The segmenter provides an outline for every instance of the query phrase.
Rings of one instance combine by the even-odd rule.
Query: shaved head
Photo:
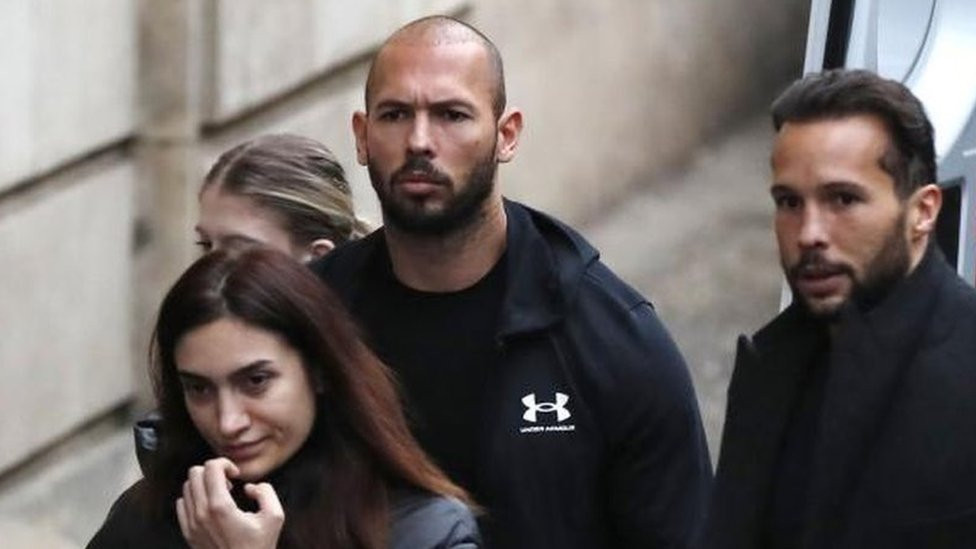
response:
[[[369,111],[377,68],[383,62],[383,53],[391,47],[401,45],[431,47],[469,43],[474,42],[482,47],[489,62],[489,67],[492,84],[492,110],[496,119],[500,117],[506,107],[506,97],[502,59],[497,47],[482,33],[467,23],[447,16],[436,15],[419,19],[408,23],[393,33],[383,44],[373,59],[367,79],[365,90],[365,109]]]

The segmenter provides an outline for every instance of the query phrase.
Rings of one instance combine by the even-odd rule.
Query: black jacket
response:
[[[846,307],[833,334],[821,415],[819,439],[811,461],[810,490],[801,536],[801,549],[831,549],[881,547],[976,548],[976,291],[957,276],[933,245],[917,268],[879,304],[866,312]],[[752,342],[742,337],[730,387],[727,414],[706,541],[708,548],[761,548],[773,475],[804,363],[816,348],[818,326],[793,305],[756,334]]]
[[[482,528],[490,547],[571,549],[688,547],[700,528],[712,474],[694,392],[683,359],[648,302],[599,261],[598,253],[579,235],[551,217],[506,200],[507,229],[506,292],[497,329],[498,355],[484,405],[476,488],[488,510]],[[363,239],[337,249],[311,267],[338,292],[355,316],[361,299],[370,292],[368,273],[376,269],[387,253],[382,229]]]
[[[476,549],[482,546],[476,522],[468,508],[455,499],[412,493],[396,493],[392,498],[390,540],[390,549]],[[104,524],[87,545],[87,549],[172,549],[188,547],[183,538],[174,514],[169,521],[161,521],[150,517],[140,499],[143,485],[140,481],[121,495],[113,505]]]

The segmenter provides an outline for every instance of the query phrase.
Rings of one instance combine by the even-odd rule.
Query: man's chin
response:
[[[847,296],[842,295],[820,296],[805,296],[801,295],[799,301],[807,313],[813,317],[822,320],[832,320],[836,318],[839,312],[847,300]]]
[[[384,224],[393,227],[402,232],[411,234],[431,236],[437,236],[451,232],[459,223],[444,212],[442,208],[407,206],[395,206],[391,207],[382,205]]]

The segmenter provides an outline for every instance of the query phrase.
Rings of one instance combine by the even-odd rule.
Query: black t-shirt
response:
[[[456,292],[436,293],[419,291],[406,287],[395,278],[388,257],[374,263],[370,277],[369,289],[357,304],[358,316],[371,346],[381,359],[396,372],[413,432],[421,445],[451,479],[467,489],[478,499],[480,491],[475,481],[478,446],[482,429],[482,406],[488,379],[494,368],[498,354],[496,332],[504,293],[505,255],[488,273],[471,287]]]

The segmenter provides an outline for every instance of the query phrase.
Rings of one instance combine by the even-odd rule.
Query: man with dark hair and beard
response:
[[[336,290],[357,317],[376,351],[398,374],[417,439],[452,479],[464,486],[485,509],[481,522],[488,546],[499,548],[605,549],[690,546],[703,521],[711,470],[696,401],[684,361],[647,301],[602,265],[595,250],[577,233],[551,217],[503,198],[496,183],[496,165],[513,159],[522,125],[522,113],[506,107],[502,61],[496,48],[484,35],[461,21],[439,16],[414,21],[394,33],[376,53],[366,82],[365,109],[352,117],[359,163],[366,165],[382,208],[385,227],[360,241],[337,249],[312,267]]]
[[[905,86],[864,71],[835,70],[808,76],[791,85],[772,105],[776,136],[771,159],[775,230],[783,267],[794,302],[751,339],[741,337],[728,397],[728,408],[705,544],[708,548],[976,548],[976,291],[957,276],[935,244],[933,233],[942,198],[937,182],[933,130],[921,103]]]

